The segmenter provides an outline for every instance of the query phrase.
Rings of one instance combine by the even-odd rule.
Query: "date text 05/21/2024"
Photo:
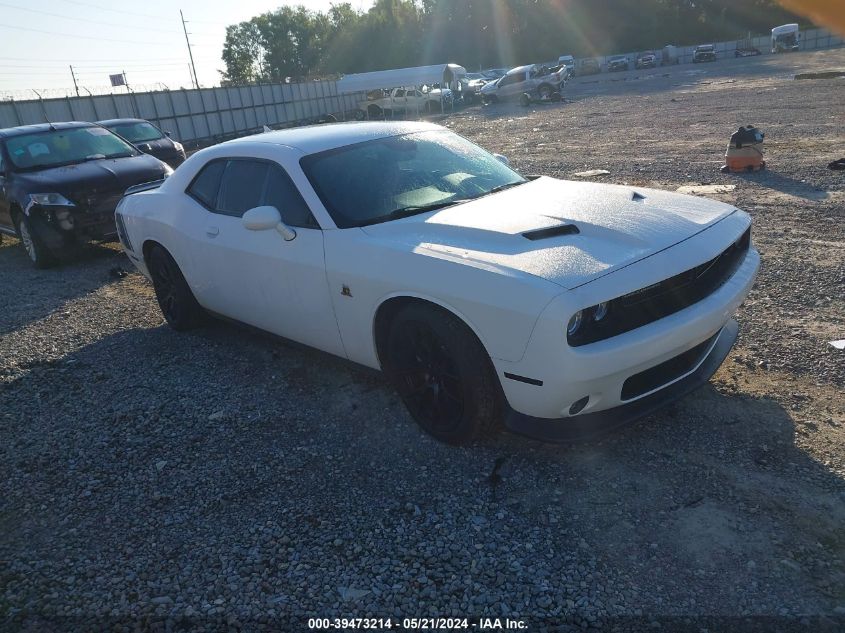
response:
[[[314,630],[347,630],[351,629],[372,630],[473,630],[499,631],[512,630],[527,630],[527,623],[521,619],[501,618],[480,618],[476,619],[462,618],[403,618],[399,619],[387,618],[308,618],[308,628]]]

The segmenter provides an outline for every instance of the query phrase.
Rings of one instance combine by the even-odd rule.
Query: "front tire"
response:
[[[393,320],[387,339],[387,351],[384,366],[386,372],[415,421],[428,433],[440,441],[451,444],[466,444],[490,432],[498,423],[501,417],[501,389],[489,356],[475,335],[464,323],[442,309],[419,304],[411,304],[402,309]]]
[[[44,244],[33,229],[29,218],[24,215],[16,215],[16,227],[18,235],[25,250],[35,268],[42,269],[48,268],[55,265],[56,261],[55,257]]]
[[[150,252],[148,258],[148,267],[153,284],[157,300],[163,315],[171,327],[179,332],[191,329],[199,325],[202,320],[203,312],[174,259],[164,248],[155,245]]]

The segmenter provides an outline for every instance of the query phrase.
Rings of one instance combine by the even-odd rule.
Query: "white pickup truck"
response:
[[[366,101],[360,102],[358,108],[372,118],[378,118],[388,114],[397,113],[423,113],[440,112],[442,108],[452,106],[453,95],[450,89],[439,89],[395,88],[388,92],[379,90],[369,93]]]
[[[502,77],[496,81],[485,84],[479,92],[484,103],[490,103],[509,98],[518,98],[525,92],[544,100],[549,99],[555,92],[559,93],[569,74],[569,68],[563,64],[550,69],[547,65],[536,64],[534,65],[520,66],[509,71]]]

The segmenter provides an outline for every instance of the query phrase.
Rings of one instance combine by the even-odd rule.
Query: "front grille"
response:
[[[675,313],[704,299],[726,283],[742,263],[750,247],[750,226],[743,235],[716,257],[696,267],[652,285],[617,298],[609,302],[608,315],[599,322],[588,321],[573,335],[567,336],[570,346],[580,346],[622,334]]]
[[[88,196],[86,199],[86,206],[89,211],[93,213],[113,213],[118,203],[121,199],[123,195],[123,191],[110,193],[104,192]]]
[[[629,400],[650,392],[677,379],[693,370],[708,350],[719,333],[685,352],[649,369],[629,377],[623,384],[621,395],[623,401]]]

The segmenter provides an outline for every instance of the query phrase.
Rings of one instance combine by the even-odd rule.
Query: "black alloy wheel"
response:
[[[500,418],[501,389],[488,355],[472,331],[455,317],[443,310],[421,304],[410,304],[396,315],[388,339],[388,355],[385,368],[411,415],[424,430],[439,440],[452,444],[464,444],[490,431]]]
[[[197,302],[178,266],[169,253],[161,247],[155,246],[148,255],[148,265],[158,303],[163,315],[170,326],[179,331],[191,329],[200,323],[203,313],[202,309]]]

